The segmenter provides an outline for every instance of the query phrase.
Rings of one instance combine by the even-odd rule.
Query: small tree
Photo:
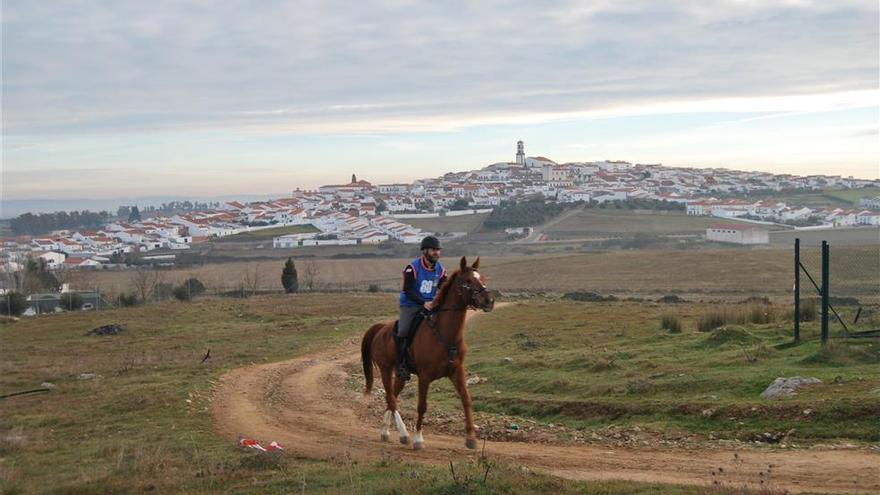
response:
[[[175,288],[172,293],[175,298],[182,301],[189,301],[196,296],[204,292],[206,289],[203,283],[194,277],[191,277],[186,280],[179,286]]]
[[[281,277],[281,281],[286,293],[296,293],[299,287],[297,270],[293,261],[290,256],[284,265]]]
[[[7,316],[20,316],[29,306],[26,296],[19,292],[8,292],[8,293],[0,297],[0,314]]]
[[[60,304],[63,309],[71,311],[78,310],[82,307],[84,302],[82,296],[76,293],[71,292],[67,292],[62,294],[60,298]]]
[[[305,261],[305,266],[303,276],[303,282],[308,291],[314,291],[318,284],[317,278],[319,274],[319,268],[316,262],[311,260]]]
[[[138,208],[136,205],[131,208],[130,213],[128,218],[128,222],[140,222],[141,220],[141,216]]]

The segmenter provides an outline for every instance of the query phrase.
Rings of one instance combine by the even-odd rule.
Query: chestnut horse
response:
[[[445,377],[451,380],[462,402],[465,414],[466,428],[466,447],[476,449],[477,441],[472,415],[472,402],[467,388],[464,361],[467,350],[464,340],[466,313],[469,308],[491,311],[494,306],[494,298],[486,288],[484,279],[477,270],[479,266],[479,257],[471,267],[467,265],[466,257],[461,257],[460,269],[453,273],[438,291],[435,299],[437,303],[431,317],[420,324],[413,338],[409,356],[418,377],[418,416],[413,448],[417,450],[423,447],[422,425],[427,406],[426,402],[429,385],[432,381]],[[399,395],[406,383],[396,377],[396,340],[394,334],[394,321],[374,324],[364,335],[361,348],[362,360],[366,383],[364,394],[370,393],[373,383],[373,362],[379,367],[385,391],[386,402],[381,439],[387,442],[389,434],[389,427],[393,418],[401,444],[409,443],[409,435],[398,410]]]

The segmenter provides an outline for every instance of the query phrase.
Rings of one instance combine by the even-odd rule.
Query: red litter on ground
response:
[[[250,438],[244,437],[239,437],[239,441],[238,444],[240,447],[253,449],[259,451],[265,452],[274,451],[285,451],[284,447],[276,441],[271,442],[268,447],[263,447],[259,441]]]

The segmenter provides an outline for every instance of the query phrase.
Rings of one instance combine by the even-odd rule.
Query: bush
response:
[[[206,290],[204,285],[197,278],[191,277],[185,281],[179,286],[173,289],[172,294],[175,298],[181,301],[189,301],[196,296],[202,293]]]
[[[0,298],[0,314],[7,316],[19,316],[30,306],[25,295],[18,292],[10,292]]]
[[[119,294],[119,305],[123,307],[130,307],[138,305],[138,298],[136,294],[133,293],[129,294]]]
[[[59,304],[62,309],[73,311],[74,310],[80,310],[84,303],[82,296],[76,293],[68,292],[61,295],[60,299]]]
[[[669,314],[664,314],[661,319],[661,329],[667,330],[671,333],[681,333],[682,329],[681,325],[681,321],[677,315]]]
[[[799,308],[799,317],[800,321],[804,322],[815,321],[818,313],[817,309],[818,303],[816,298],[809,298],[801,301]]]
[[[699,331],[707,332],[727,324],[766,324],[774,321],[775,317],[774,311],[770,305],[761,303],[753,303],[745,306],[731,307],[714,307],[702,314],[698,319],[697,326]]]
[[[380,286],[377,284],[370,284],[368,288],[368,292],[370,292],[375,293],[380,291]]]

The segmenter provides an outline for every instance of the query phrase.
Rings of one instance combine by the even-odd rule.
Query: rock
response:
[[[811,409],[806,409],[803,411],[803,415],[806,416],[808,416],[812,414],[813,410]]]
[[[502,360],[503,362],[508,363],[512,363],[513,361],[514,360],[510,357],[504,357]]]
[[[815,377],[804,377],[796,376],[787,378],[783,377],[778,377],[761,393],[761,397],[765,399],[771,399],[781,397],[796,395],[796,390],[805,385],[818,384],[823,382]]]
[[[707,408],[702,411],[701,414],[704,418],[710,418],[715,415],[716,409],[712,408],[711,408]]]
[[[507,429],[517,431],[515,430],[519,430],[519,425],[516,423],[510,423],[507,427]]]
[[[676,295],[664,295],[655,301],[659,303],[670,304],[675,304],[688,302],[686,300]]]
[[[89,331],[86,335],[99,335],[97,336],[116,335],[125,330],[125,327],[116,323],[105,325],[93,329]]]
[[[612,295],[606,296],[593,292],[570,292],[564,294],[563,299],[586,302],[606,302],[617,301],[616,297]]]
[[[56,388],[56,385],[50,382],[43,382],[42,384],[41,382],[41,387],[45,388],[52,389]]]
[[[81,373],[78,378],[81,380],[87,380],[94,379],[98,376],[94,373]]]
[[[466,380],[467,385],[474,385],[486,382],[488,380],[485,378],[481,377],[477,375],[473,375]]]

